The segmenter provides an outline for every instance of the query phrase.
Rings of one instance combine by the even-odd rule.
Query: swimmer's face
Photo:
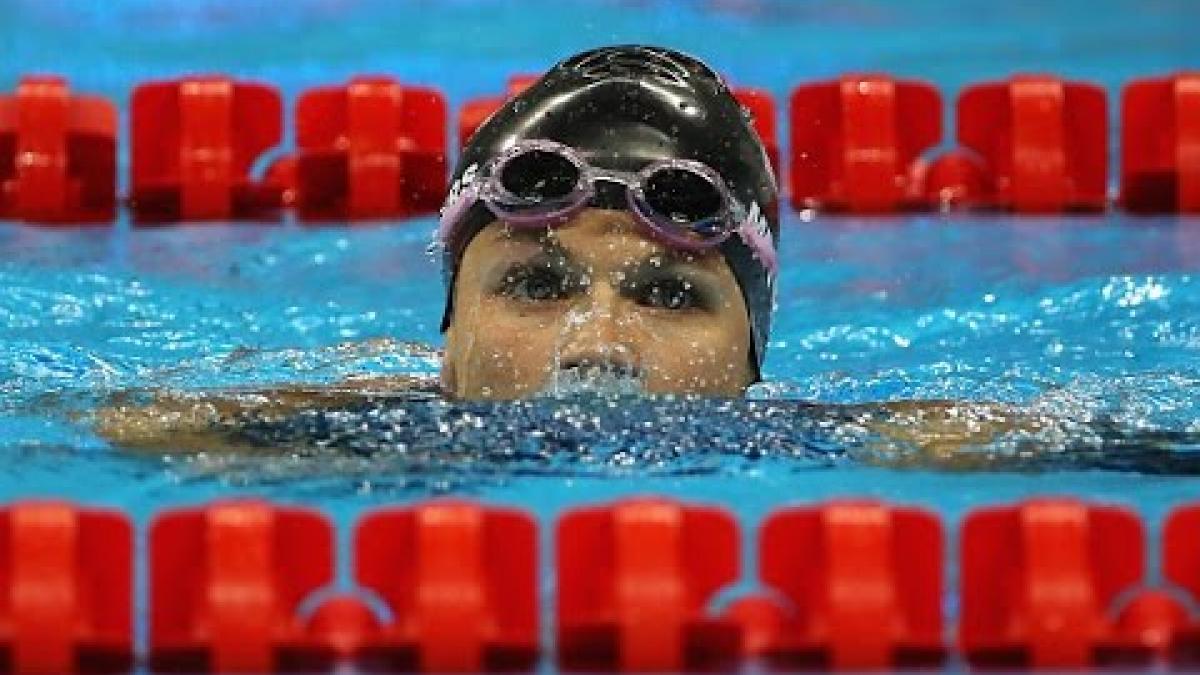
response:
[[[565,373],[616,373],[634,378],[646,392],[731,396],[740,395],[753,377],[749,360],[750,332],[746,306],[732,271],[719,253],[690,254],[671,249],[647,237],[627,212],[589,208],[562,226],[549,230],[516,230],[495,222],[483,229],[464,251],[455,287],[454,316],[447,330],[442,385],[450,395],[467,399],[516,399],[544,392]]]

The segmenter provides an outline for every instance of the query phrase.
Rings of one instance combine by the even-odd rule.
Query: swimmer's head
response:
[[[464,148],[443,213],[446,356],[442,378],[448,393],[465,398],[514,398],[556,391],[570,392],[597,382],[618,392],[689,393],[734,396],[758,378],[770,325],[778,225],[776,184],[765,153],[747,115],[721,80],[701,62],[680,53],[655,48],[628,46],[595,50],[566,59],[487,120]]]

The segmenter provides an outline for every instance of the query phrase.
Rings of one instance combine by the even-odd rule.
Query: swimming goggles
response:
[[[469,208],[481,201],[496,218],[515,228],[534,229],[559,226],[589,205],[598,193],[598,183],[607,182],[624,186],[626,207],[654,238],[671,247],[690,252],[702,252],[718,246],[736,232],[771,274],[776,269],[776,254],[765,216],[756,203],[747,209],[735,199],[720,174],[701,162],[683,159],[669,159],[652,162],[636,173],[617,171],[592,166],[570,146],[547,140],[527,140],[518,142],[489,161],[477,174],[469,167],[452,190],[441,217],[438,234],[440,240],[447,243]]]

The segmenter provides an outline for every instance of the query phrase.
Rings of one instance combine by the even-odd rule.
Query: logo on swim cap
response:
[[[753,226],[758,235],[765,238],[771,237],[770,227],[767,219],[757,201],[752,201],[749,210],[748,218],[753,224]]]
[[[476,180],[479,168],[477,163],[472,163],[465,169],[460,177],[455,180],[451,186],[440,210],[438,214],[443,215],[455,205],[469,186]]]
[[[758,252],[765,250],[774,250],[773,243],[768,248],[768,243],[773,241],[769,222],[764,212],[757,201],[752,201],[748,209],[746,219],[750,226],[750,233],[743,232],[743,239],[755,252],[754,256],[763,266],[767,273],[766,278],[768,289],[772,290],[775,280],[777,263],[773,260],[766,259]],[[762,243],[757,245],[747,240],[747,235],[759,239]]]

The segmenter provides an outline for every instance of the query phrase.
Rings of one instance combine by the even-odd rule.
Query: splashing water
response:
[[[553,371],[546,385],[537,396],[562,398],[582,395],[617,396],[643,396],[647,394],[644,378],[624,369],[609,367],[573,367],[571,368],[560,368]]]

